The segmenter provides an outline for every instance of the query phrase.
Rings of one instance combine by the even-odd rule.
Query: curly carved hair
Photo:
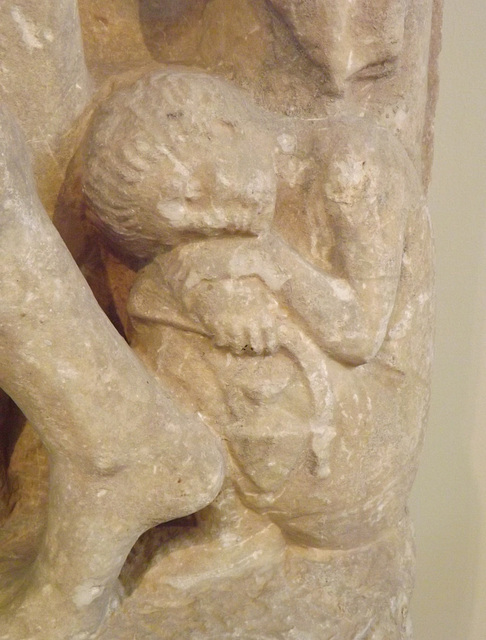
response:
[[[144,258],[150,257],[164,246],[171,246],[191,237],[243,232],[257,235],[270,226],[275,204],[274,136],[264,113],[251,104],[241,92],[222,80],[202,72],[170,69],[150,73],[129,86],[115,91],[95,112],[83,144],[84,181],[83,188],[90,217],[108,238],[129,254]]]

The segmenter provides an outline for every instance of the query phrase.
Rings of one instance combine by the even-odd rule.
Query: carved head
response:
[[[126,252],[139,257],[150,257],[161,249],[194,237],[240,232],[258,234],[270,226],[275,204],[276,180],[273,161],[274,141],[262,114],[247,103],[243,94],[223,81],[203,73],[180,70],[162,70],[145,76],[130,86],[117,91],[96,111],[83,146],[84,190],[90,215],[103,232]],[[243,221],[240,227],[230,226],[229,218]],[[237,208],[238,215],[227,216],[229,211]]]
[[[356,74],[362,73],[368,77],[379,77],[389,72],[393,65],[403,46],[405,14],[408,0],[348,0],[341,2],[334,0],[267,0],[270,5],[282,16],[307,56],[327,72],[331,84],[337,90],[341,90],[345,81]]]

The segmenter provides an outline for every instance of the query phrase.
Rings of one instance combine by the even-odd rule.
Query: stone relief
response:
[[[0,640],[84,639],[409,640],[413,635],[408,610],[414,575],[413,535],[407,509],[429,401],[433,296],[430,229],[425,197],[429,176],[441,3],[430,0],[303,0],[116,0],[101,7],[92,0],[64,0],[56,13],[52,0],[42,0],[37,8],[21,1],[5,3],[0,31],[10,45],[1,86],[0,325],[0,571]],[[36,89],[20,65],[26,60],[56,82]]]

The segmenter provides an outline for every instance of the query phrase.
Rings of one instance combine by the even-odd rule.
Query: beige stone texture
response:
[[[432,240],[425,198],[429,179],[440,31],[439,0],[113,0],[106,3],[84,0],[74,3],[7,1],[0,33],[12,45],[0,111],[0,385],[30,422],[20,431],[2,401],[4,445],[0,452],[0,640],[386,640],[411,640],[413,633],[408,609],[414,574],[413,536],[407,504],[418,462],[429,400],[433,318]],[[34,52],[35,69],[24,75],[21,66]],[[33,177],[24,135],[35,163]]]
[[[8,483],[7,470],[8,464],[7,460],[8,448],[8,440],[7,423],[9,411],[9,397],[4,393],[0,391],[0,522],[3,522],[9,510],[9,495],[10,493]]]
[[[1,56],[0,95],[2,103],[10,107],[18,119],[32,151],[38,189],[45,205],[51,210],[64,173],[66,155],[65,146],[70,147],[69,135],[74,119],[82,112],[90,97],[92,84],[85,63],[82,46],[82,38],[76,0],[61,0],[55,3],[50,0],[33,0],[14,2],[8,0],[0,4],[0,46]]]
[[[97,627],[114,595],[114,584],[126,557],[140,534],[155,524],[191,513],[211,501],[221,486],[222,460],[215,439],[197,417],[179,411],[103,314],[37,198],[24,143],[11,116],[4,110],[1,115],[2,253],[0,383],[37,430],[49,454],[50,472],[47,522],[38,553],[23,586],[1,617],[4,637],[21,638],[37,633],[50,638],[80,637]]]

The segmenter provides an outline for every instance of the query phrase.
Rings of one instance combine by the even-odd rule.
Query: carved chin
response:
[[[404,37],[404,24],[408,0],[362,0],[346,3],[338,3],[333,0],[267,0],[268,4],[278,13],[290,30],[293,36],[310,60],[325,70],[333,84],[339,85],[352,76],[370,68],[374,77],[386,75],[375,71],[375,67],[381,66],[397,57],[402,52]]]

